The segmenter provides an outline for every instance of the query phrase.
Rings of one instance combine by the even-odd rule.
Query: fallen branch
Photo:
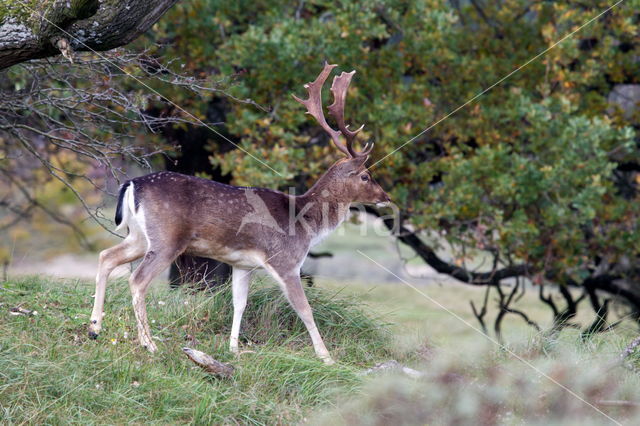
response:
[[[190,360],[207,372],[222,378],[229,378],[233,375],[235,368],[229,364],[221,363],[206,353],[187,347],[182,348],[182,349]]]
[[[18,307],[13,307],[9,309],[10,314],[13,315],[28,315],[26,316],[33,315],[37,315],[37,311],[33,311],[17,306]]]

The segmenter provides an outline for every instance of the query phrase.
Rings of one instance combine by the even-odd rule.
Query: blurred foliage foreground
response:
[[[124,64],[141,76],[155,76],[148,83],[165,97],[152,96],[134,80],[118,83],[137,101],[131,104],[151,116],[181,117],[167,98],[209,123],[224,118],[219,130],[253,156],[223,144],[215,133],[189,134],[194,120],[175,121],[148,129],[158,131],[154,137],[145,136],[144,142],[157,147],[179,143],[186,134],[209,146],[211,165],[238,183],[284,189],[290,186],[303,190],[338,157],[325,136],[305,115],[290,93],[303,94],[302,84],[315,78],[325,59],[357,73],[349,95],[347,116],[353,125],[367,124],[360,140],[376,141],[374,174],[402,210],[402,240],[433,268],[470,284],[487,286],[495,297],[476,310],[478,319],[494,299],[504,315],[514,313],[509,306],[529,282],[539,286],[540,299],[550,307],[559,328],[569,323],[581,303],[589,303],[597,316],[585,333],[611,329],[607,319],[611,303],[628,307],[619,315],[640,318],[639,144],[635,133],[640,116],[637,105],[640,80],[640,0],[626,0],[599,17],[612,2],[462,1],[246,1],[230,2],[197,0],[178,4],[155,26],[148,38],[133,45],[147,52],[145,59]],[[460,110],[455,109],[578,28],[578,32]],[[14,139],[0,135],[1,168],[12,168]],[[217,84],[226,91],[204,91],[172,77],[177,73]],[[5,88],[19,95],[31,78],[27,72],[17,68],[6,74],[23,83]],[[545,295],[544,288],[550,285],[562,287],[560,302]],[[445,258],[438,249],[445,241],[454,251]],[[579,297],[565,287],[577,287],[585,292]],[[117,135],[129,129],[118,120]],[[100,84],[113,86],[117,81],[109,78]],[[479,257],[488,260],[480,266],[472,262]],[[265,160],[271,169],[254,160],[252,156]],[[49,106],[34,105],[39,112]]]

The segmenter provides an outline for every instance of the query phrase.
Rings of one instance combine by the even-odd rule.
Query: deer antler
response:
[[[336,121],[341,133],[346,137],[346,147],[352,157],[356,157],[368,155],[373,147],[373,145],[366,144],[362,152],[356,152],[353,148],[353,142],[360,131],[364,128],[364,124],[359,128],[354,131],[350,131],[345,123],[344,117],[345,103],[347,92],[352,78],[355,73],[355,70],[349,73],[343,72],[338,76],[334,77],[332,85],[330,89],[334,97],[334,102],[328,108],[330,114]]]
[[[362,152],[356,152],[353,148],[353,142],[358,132],[361,131],[364,125],[355,131],[350,131],[344,121],[344,110],[346,94],[352,77],[356,71],[348,73],[344,72],[334,78],[331,88],[331,91],[334,97],[334,101],[328,108],[331,115],[336,121],[339,127],[339,131],[334,130],[326,121],[322,107],[321,91],[325,81],[331,72],[337,65],[333,64],[329,64],[325,62],[324,68],[315,81],[304,85],[308,92],[310,98],[303,100],[294,95],[294,99],[304,105],[307,109],[307,113],[313,116],[320,125],[330,136],[335,145],[338,149],[349,157],[354,158],[368,155],[373,147],[367,144]],[[346,138],[346,144],[340,140],[340,133]]]

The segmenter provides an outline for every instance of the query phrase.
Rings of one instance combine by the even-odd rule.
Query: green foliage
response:
[[[597,256],[616,263],[622,256],[640,251],[638,184],[632,181],[632,193],[624,193],[615,171],[620,163],[637,160],[639,152],[632,125],[638,125],[638,113],[626,114],[606,100],[615,84],[640,84],[638,0],[630,0],[594,21],[532,63],[526,62],[609,7],[611,2],[533,2],[522,0],[477,2],[483,13],[466,1],[457,9],[448,2],[438,0],[335,2],[317,0],[300,3],[277,1],[238,2],[200,1],[179,4],[158,27],[155,37],[175,40],[175,46],[160,53],[183,58],[186,70],[235,76],[229,91],[240,99],[249,98],[272,109],[270,114],[232,102],[226,124],[245,150],[264,160],[285,177],[279,176],[239,150],[213,155],[212,161],[234,175],[236,183],[276,187],[307,186],[338,156],[326,139],[312,139],[321,133],[290,95],[305,93],[302,84],[315,78],[324,60],[341,65],[337,71],[357,70],[348,100],[347,117],[352,125],[367,124],[360,140],[376,140],[373,160],[383,157],[440,119],[447,118],[375,166],[375,174],[418,229],[435,230],[452,243],[500,252],[507,259],[526,261],[539,270],[586,271]],[[452,111],[526,63],[523,68],[451,116]],[[205,111],[207,99],[182,99],[192,109]]]
[[[552,266],[571,267],[582,264],[584,255],[590,251],[612,256],[611,260],[617,260],[615,251],[608,240],[609,234],[628,225],[623,215],[635,211],[635,201],[619,197],[614,208],[607,200],[617,192],[611,178],[615,165],[608,153],[613,151],[630,152],[633,146],[633,133],[629,127],[618,129],[612,126],[608,120],[569,114],[573,108],[565,98],[548,98],[537,104],[525,98],[517,98],[508,103],[497,121],[519,133],[519,138],[481,146],[470,153],[458,148],[452,155],[453,161],[438,161],[444,184],[429,193],[422,210],[427,218],[437,218],[448,223],[456,241],[483,248],[498,247],[536,265],[550,258],[563,264]],[[476,221],[487,230],[480,238],[469,230],[469,224]],[[596,234],[593,238],[585,239],[583,229],[589,229]],[[438,226],[434,220],[426,226]]]
[[[325,405],[335,400],[337,392],[352,393],[360,387],[362,378],[356,374],[358,369],[388,355],[390,340],[381,323],[367,315],[350,300],[318,289],[309,291],[319,327],[338,364],[329,368],[315,357],[307,334],[277,287],[265,287],[255,283],[250,298],[240,344],[251,351],[236,359],[227,349],[232,307],[230,289],[213,294],[172,291],[161,285],[146,298],[153,334],[160,339],[158,354],[151,355],[137,345],[135,321],[127,282],[119,281],[110,284],[105,309],[105,329],[96,342],[87,338],[87,328],[92,302],[93,284],[71,281],[49,280],[34,277],[5,281],[0,291],[0,423],[138,423],[151,421],[169,423],[190,421],[203,424],[236,423],[289,423],[300,420],[308,408]],[[214,379],[187,360],[181,350],[183,346],[195,347],[237,367],[231,380]],[[7,311],[15,305],[38,312],[32,316],[12,316]]]

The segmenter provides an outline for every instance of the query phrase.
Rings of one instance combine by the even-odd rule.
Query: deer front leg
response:
[[[326,347],[314,321],[312,311],[305,294],[300,280],[299,270],[281,274],[272,267],[266,267],[267,270],[281,286],[291,305],[305,325],[311,338],[316,355],[326,363],[324,364],[331,365],[335,363]]]
[[[242,318],[247,302],[250,281],[252,272],[234,267],[232,273],[232,289],[234,313],[230,339],[230,351],[237,354],[238,353],[239,345],[238,341],[241,322]]]

